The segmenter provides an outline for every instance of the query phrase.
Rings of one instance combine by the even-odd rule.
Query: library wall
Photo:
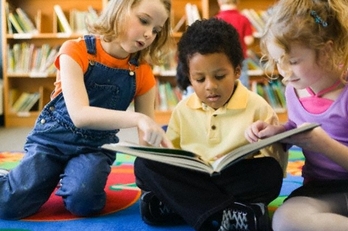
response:
[[[5,52],[6,45],[13,47],[16,43],[28,42],[38,47],[47,42],[52,47],[58,47],[64,40],[78,37],[82,35],[83,33],[62,34],[53,6],[57,4],[61,5],[63,12],[71,23],[70,13],[73,8],[84,10],[90,5],[95,6],[99,12],[108,0],[84,0],[82,5],[81,0],[75,1],[67,0],[6,0],[9,2],[15,6],[22,8],[33,19],[37,18],[41,19],[37,23],[39,34],[32,37],[28,37],[18,34],[14,35],[6,34],[6,19],[4,16],[4,6],[0,5],[3,13],[1,18],[2,22],[1,36],[3,41],[1,52]],[[50,73],[46,76],[30,76],[27,74],[9,73],[3,69],[0,73],[6,75],[4,81],[5,115],[5,121],[8,121],[7,126],[29,126],[33,124],[36,117],[44,104],[48,102],[50,93],[53,89],[53,83],[55,79],[54,73]],[[164,105],[159,92],[156,107],[156,121],[161,124],[166,124],[169,120],[171,114],[171,110],[182,96],[180,91],[176,88],[175,71],[176,66],[175,57],[175,48],[173,52],[169,55],[164,67],[155,67],[154,71],[158,84],[158,88],[167,99],[167,105]],[[219,8],[216,0],[176,0],[172,2],[172,16],[173,26],[179,25],[173,36],[176,42],[180,39],[181,35],[187,24],[185,17],[187,18],[187,13],[185,7],[188,2],[196,6],[201,18],[210,18],[217,14]],[[19,93],[27,91],[40,92],[41,96],[39,104],[35,106],[33,110],[26,114],[11,113],[13,102],[11,102],[10,95],[17,92],[12,89],[17,89]],[[265,98],[267,98],[266,93],[269,89],[267,85],[267,79],[262,71],[253,65],[256,69],[250,68],[251,78],[255,91],[261,90],[260,86],[264,87],[263,92]],[[241,11],[245,9],[266,10],[273,4],[275,0],[240,0],[239,9]],[[282,118],[286,118],[286,113],[282,112],[283,108],[275,106]],[[0,64],[0,68],[5,68],[6,60],[1,60]],[[256,40],[252,50],[257,50],[258,40]],[[1,0],[0,4],[6,3],[5,0]],[[5,57],[2,53],[0,60]],[[275,90],[274,95],[278,94]],[[275,84],[269,87],[275,87]],[[268,99],[270,103],[273,100]]]

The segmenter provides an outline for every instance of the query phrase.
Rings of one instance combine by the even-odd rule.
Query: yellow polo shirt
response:
[[[208,106],[201,102],[195,93],[178,103],[172,114],[171,118],[168,125],[167,134],[169,138],[173,143],[174,147],[177,148],[190,151],[200,155],[204,160],[212,162],[217,155],[225,154],[241,146],[249,143],[244,136],[246,128],[253,122],[260,120],[273,124],[278,124],[278,118],[276,114],[269,104],[262,97],[255,93],[250,91],[238,81],[237,86],[229,102],[222,107],[216,110]],[[277,159],[285,172],[288,155],[280,144],[275,144],[267,148],[263,149],[258,157],[263,156],[271,156]]]

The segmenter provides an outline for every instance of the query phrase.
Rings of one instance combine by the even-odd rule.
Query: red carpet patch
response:
[[[105,207],[100,215],[106,215],[127,208],[136,202],[140,196],[140,191],[135,184],[135,178],[133,168],[133,162],[134,158],[124,155],[118,155],[114,166],[112,166],[112,170],[108,178],[105,190],[107,194],[107,199]],[[22,220],[25,221],[59,221],[66,220],[83,219],[83,217],[78,217],[73,215],[65,209],[62,198],[53,193],[49,199],[40,209],[37,213]],[[0,152],[0,168],[10,169],[14,168],[23,157],[23,153],[18,152]]]
[[[107,194],[107,198],[106,205],[104,209],[100,215],[105,215],[116,212],[120,210],[124,209],[130,206],[136,202],[140,195],[140,190],[136,187],[134,175],[133,170],[133,166],[129,165],[122,165],[120,166],[113,166],[112,171],[109,176],[105,190]],[[65,209],[62,198],[57,196],[53,193],[49,199],[40,209],[37,213],[22,220],[31,221],[53,221],[62,220],[83,219],[83,218],[75,216]]]

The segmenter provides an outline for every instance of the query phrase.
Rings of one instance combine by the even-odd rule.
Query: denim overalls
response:
[[[61,187],[56,191],[56,195],[61,196],[67,209],[72,213],[79,216],[86,216],[96,214],[104,208],[106,197],[104,190],[107,178],[111,170],[110,166],[115,160],[115,154],[103,151],[98,147],[105,143],[118,142],[117,130],[101,131],[80,129],[75,127],[70,118],[66,107],[63,94],[61,93],[44,107],[36,122],[34,129],[29,135],[25,147],[26,155],[18,166],[12,170],[7,176],[0,178],[0,218],[7,219],[19,219],[35,213],[48,199],[61,179]],[[100,107],[117,110],[126,110],[134,97],[136,87],[135,74],[131,75],[130,70],[110,68],[94,61],[94,54],[96,54],[96,41],[94,36],[88,35],[85,39],[88,52],[89,66],[84,78],[91,106]],[[132,59],[130,64],[137,66],[137,59]]]

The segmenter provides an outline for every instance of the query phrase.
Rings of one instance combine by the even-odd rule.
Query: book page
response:
[[[226,157],[219,161],[218,167],[217,165],[215,170],[220,171],[225,167],[231,164],[231,163],[247,157],[254,154],[259,151],[259,150],[268,146],[272,144],[280,141],[283,139],[302,132],[308,131],[320,125],[315,123],[311,123],[313,124],[308,124],[303,126],[286,131],[273,136],[267,138],[261,139],[257,142],[251,143],[240,147],[227,154]]]

